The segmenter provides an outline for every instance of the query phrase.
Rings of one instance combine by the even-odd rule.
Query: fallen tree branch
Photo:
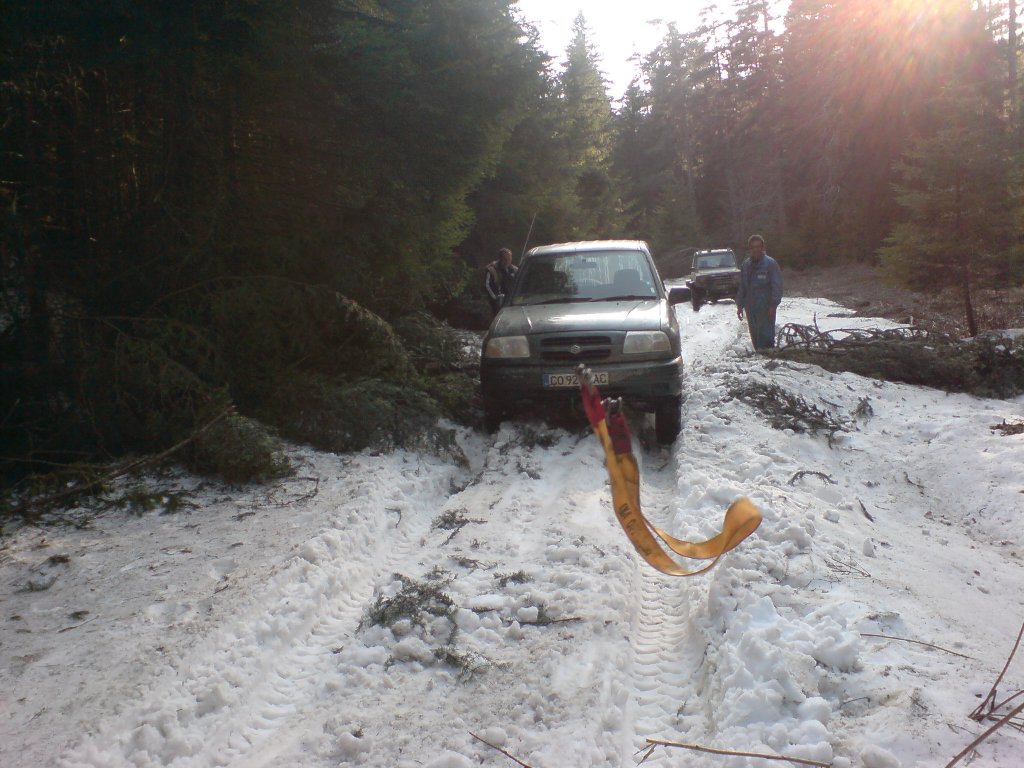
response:
[[[41,505],[48,505],[66,498],[81,494],[132,472],[146,465],[158,463],[179,450],[192,441],[234,410],[233,404],[226,408],[201,427],[193,431],[185,438],[176,444],[158,454],[146,456],[128,463],[103,476],[46,497],[33,499],[6,510],[5,514],[12,516]]]
[[[524,768],[532,768],[531,766],[515,757],[503,749],[485,740],[476,734],[470,731],[469,734],[474,738],[491,748],[501,753],[516,763]]]
[[[859,633],[864,637],[871,637],[895,640],[916,644],[939,650],[950,654],[956,656],[967,659],[977,660],[973,657],[963,654],[932,644],[925,642],[902,637],[871,633]]]
[[[646,741],[648,745],[683,748],[706,753],[727,756],[749,757],[775,761],[789,762],[821,768],[829,768],[833,763],[827,763],[789,756],[720,749],[700,745],[651,739],[649,737]],[[645,757],[650,754],[649,751]]]
[[[992,734],[1024,710],[1024,704],[1021,704],[999,720],[992,726],[976,738],[951,760],[944,768],[951,768],[958,762]]]

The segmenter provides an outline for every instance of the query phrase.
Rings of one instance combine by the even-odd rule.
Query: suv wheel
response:
[[[670,445],[676,440],[681,428],[681,400],[677,398],[657,403],[655,413],[655,434],[658,443],[662,445]]]
[[[499,428],[504,416],[503,409],[499,406],[497,402],[485,399],[483,403],[484,419],[484,428],[487,433],[492,434],[496,432]]]
[[[704,301],[704,291],[695,288],[691,290],[691,301],[693,312],[698,312]]]

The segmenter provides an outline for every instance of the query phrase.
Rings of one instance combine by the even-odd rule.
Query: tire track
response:
[[[629,560],[618,532],[605,529],[604,490],[593,482],[605,474],[591,437],[542,428],[539,443],[533,426],[503,428],[493,442],[477,450],[475,481],[448,498],[432,515],[455,511],[474,521],[451,539],[446,530],[432,530],[425,536],[416,563],[420,571],[406,571],[413,579],[436,566],[450,578],[444,589],[458,608],[459,633],[455,642],[425,628],[370,627],[361,632],[351,653],[341,654],[348,680],[342,694],[316,711],[304,743],[280,752],[263,765],[336,765],[341,755],[361,765],[419,765],[448,750],[483,758],[485,751],[468,733],[489,727],[508,729],[509,746],[525,759],[548,765],[548,757],[530,753],[539,721],[566,728],[566,740],[580,735],[573,715],[582,700],[591,711],[604,713],[584,725],[592,750],[583,761],[590,765],[621,766],[621,738],[607,724],[621,722],[628,648],[609,642],[617,633],[612,625],[588,620],[592,615],[605,615],[605,609],[579,598],[584,585],[601,581],[594,571],[598,558]],[[417,644],[426,651],[445,650],[482,665],[470,675],[449,660],[397,654],[400,643]],[[441,708],[452,729],[439,729],[420,713]],[[366,647],[380,654],[364,667],[358,659]],[[499,584],[499,576],[520,572],[524,580]],[[544,616],[571,623],[543,626]],[[547,680],[546,687],[537,690],[535,673]],[[522,530],[542,528],[543,534],[523,536]],[[572,637],[580,638],[580,647],[565,645]],[[618,606],[619,600],[606,592],[603,598]],[[491,698],[496,687],[505,693],[495,701]],[[603,521],[596,533],[590,529],[594,520]],[[311,751],[323,762],[309,761]],[[612,563],[612,573],[625,573]],[[617,547],[601,549],[610,540]]]
[[[447,497],[453,472],[424,471],[418,462],[411,461],[395,472],[392,461],[374,462],[373,457],[359,456],[344,476],[330,480],[334,494],[351,500],[329,513],[328,525],[289,560],[272,571],[260,602],[246,606],[231,622],[191,649],[188,655],[151,683],[141,700],[99,727],[99,734],[72,748],[63,758],[63,765],[227,765],[257,753],[264,764],[288,742],[289,723],[307,716],[323,680],[332,674],[332,652],[352,637],[381,577],[392,572],[415,553],[418,541],[431,525],[430,515],[402,513],[437,508]]]
[[[639,570],[640,606],[631,640],[632,662],[632,692],[626,724],[633,751],[644,750],[647,738],[678,740],[683,729],[682,720],[687,703],[697,694],[696,686],[697,674],[705,652],[704,638],[692,623],[693,608],[701,592],[687,579],[667,576],[653,569],[637,557],[636,562]],[[656,525],[667,525],[664,512],[676,494],[676,464],[673,460],[664,468],[642,467],[642,506],[645,515]],[[651,463],[649,454],[645,457]]]

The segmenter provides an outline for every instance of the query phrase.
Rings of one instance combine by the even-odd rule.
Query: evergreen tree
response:
[[[936,114],[929,107],[958,73],[972,69],[975,51],[992,46],[988,34],[979,35],[970,0],[944,0],[932,3],[894,3],[889,0],[850,0],[842,4],[822,0],[792,0],[787,17],[780,127],[787,146],[799,148],[787,162],[789,210],[798,235],[793,246],[803,248],[806,260],[866,258],[875,251],[900,215],[893,193],[894,165],[916,136],[926,135]]]
[[[610,157],[612,145],[612,110],[597,56],[588,40],[585,18],[581,12],[574,20],[573,37],[568,47],[565,67],[559,78],[563,121],[557,139],[564,145],[574,177],[578,211],[573,237],[591,238],[614,235],[619,229],[619,197],[610,175]]]
[[[260,0],[106,3],[93,0],[6,3],[0,36],[0,172],[3,275],[0,402],[0,435],[9,453],[41,451],[49,460],[166,447],[215,407],[234,401],[249,413],[289,416],[273,404],[284,383],[296,397],[380,371],[379,358],[396,359],[391,353],[349,357],[323,353],[322,341],[363,349],[338,329],[361,315],[351,298],[392,319],[455,287],[462,276],[451,253],[470,227],[469,194],[494,167],[520,113],[535,100],[544,60],[524,38],[509,0],[312,0],[289,4]],[[31,469],[32,454],[15,471]]]
[[[972,295],[980,280],[991,277],[1000,267],[1014,241],[1014,202],[1019,183],[1012,173],[1009,137],[991,100],[987,101],[975,90],[951,86],[937,106],[943,117],[942,126],[932,134],[917,141],[898,166],[902,181],[898,188],[898,201],[908,214],[907,220],[898,223],[880,252],[884,266],[891,275],[909,287],[931,292],[955,287],[961,294],[969,336],[978,334]]]
[[[721,189],[719,196],[729,238],[733,242],[744,242],[751,231],[773,232],[777,239],[786,235],[785,190],[782,181],[783,145],[779,138],[780,50],[778,38],[772,29],[771,6],[766,0],[750,0],[734,7],[735,17],[726,26],[728,37],[723,51],[724,75],[719,84],[718,91],[725,104],[728,128],[721,132],[713,147],[721,172]]]
[[[712,107],[712,94],[718,78],[702,32],[682,36],[674,25],[670,25],[664,40],[644,61],[644,69],[649,85],[646,133],[644,144],[646,185],[656,193],[645,195],[651,237],[659,250],[674,249],[686,244],[699,244],[702,239],[698,210],[697,187],[703,166],[706,134],[701,131],[702,126],[713,122],[707,113]]]

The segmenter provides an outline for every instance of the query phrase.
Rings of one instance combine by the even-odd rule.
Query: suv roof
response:
[[[635,250],[649,252],[646,242],[639,240],[592,240],[561,243],[535,247],[528,252],[530,255],[566,253],[626,250]]]

